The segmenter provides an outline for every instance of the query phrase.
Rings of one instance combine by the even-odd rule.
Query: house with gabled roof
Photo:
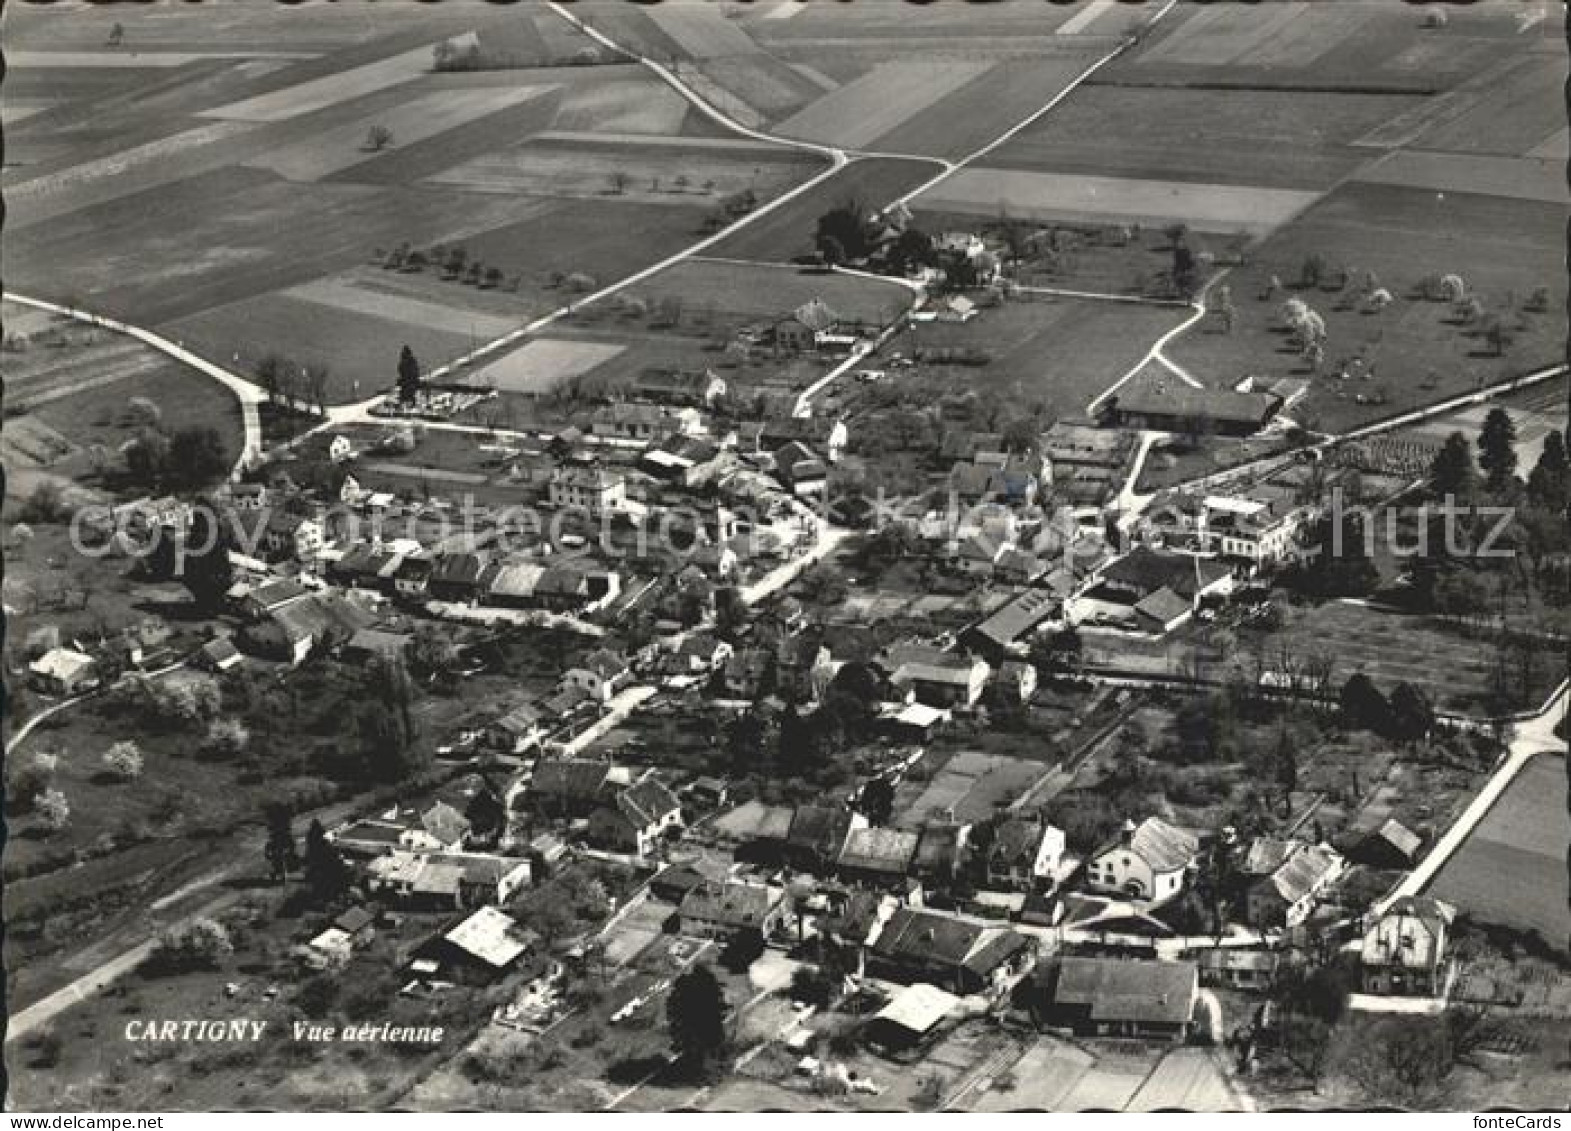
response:
[[[1451,905],[1430,897],[1403,897],[1394,901],[1368,923],[1359,950],[1363,991],[1377,995],[1441,997],[1448,992],[1452,971],[1447,955],[1450,931],[1456,912]]]
[[[1034,959],[1037,947],[1033,938],[966,917],[922,908],[898,907],[890,914],[867,949],[866,964],[870,974],[905,984],[927,982],[963,994],[992,991]]]
[[[1328,845],[1289,841],[1274,843],[1281,846],[1279,859],[1267,859],[1274,854],[1263,851],[1257,860],[1253,844],[1241,870],[1248,878],[1245,890],[1245,903],[1249,923],[1259,929],[1292,929],[1307,919],[1324,892],[1341,877],[1346,867],[1344,858]]]
[[[998,824],[986,857],[988,885],[992,887],[1026,891],[1055,881],[1063,862],[1066,845],[1064,832],[1040,819],[1012,817]]]
[[[609,802],[601,804],[589,817],[589,836],[591,841],[620,851],[643,855],[649,855],[671,828],[680,828],[682,820],[680,801],[666,785],[652,775],[618,792]]]
[[[847,809],[816,806],[799,806],[794,811],[784,846],[786,859],[802,869],[820,874],[827,873],[838,861],[853,830],[867,827],[868,822],[862,814]]]
[[[604,647],[591,652],[564,673],[562,679],[564,685],[577,687],[597,702],[608,702],[631,678],[631,670],[627,658]]]
[[[919,839],[918,832],[894,828],[868,827],[851,830],[839,857],[837,870],[846,879],[872,884],[893,884],[903,882],[910,872]]]
[[[682,933],[707,938],[728,938],[748,930],[756,930],[767,938],[780,926],[785,909],[785,893],[779,888],[765,884],[728,880],[721,882],[709,881],[692,888],[682,900],[678,909]]]
[[[1195,1024],[1195,1008],[1199,993],[1199,970],[1194,963],[1065,955],[1038,968],[1033,1009],[1040,1021],[1048,1025],[1066,1027],[1083,1036],[1184,1040]]]
[[[1087,884],[1093,889],[1155,904],[1163,903],[1178,895],[1183,888],[1188,871],[1200,851],[1200,838],[1191,831],[1179,828],[1153,816],[1137,825],[1131,820],[1126,820],[1115,843],[1093,854],[1086,865]]]
[[[558,817],[586,817],[599,805],[612,770],[610,763],[595,759],[573,758],[545,758],[537,763],[529,782],[526,797],[531,805],[547,815]]]

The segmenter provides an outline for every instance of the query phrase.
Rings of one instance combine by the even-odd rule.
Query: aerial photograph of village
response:
[[[1552,1],[678,0],[7,2],[3,10],[3,462],[5,1108],[11,1112],[1195,1112],[1357,1109],[1565,1111],[1571,1103],[1571,792],[1566,771],[1571,539],[1567,342],[1567,11]]]

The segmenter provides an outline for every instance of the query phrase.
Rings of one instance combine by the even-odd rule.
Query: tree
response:
[[[816,227],[814,243],[824,261],[832,263],[860,259],[869,251],[864,217],[865,211],[860,202],[853,198],[819,216]],[[832,243],[837,246],[839,258],[832,258],[827,246]]]
[[[486,269],[484,276],[484,284],[489,288],[496,288],[500,286],[503,280],[503,272],[497,266],[492,266]]]
[[[222,437],[216,428],[206,425],[196,425],[178,430],[170,436],[164,469],[172,484],[178,488],[188,490],[203,487],[224,476],[229,471],[229,462]]]
[[[348,890],[353,880],[353,872],[327,836],[320,820],[313,819],[307,830],[303,863],[303,876],[306,883],[319,901],[326,902],[336,898]]]
[[[249,743],[250,732],[238,718],[213,718],[209,724],[202,743],[202,751],[211,757],[223,759],[233,759],[243,752]]]
[[[1302,262],[1300,270],[1300,287],[1307,289],[1318,287],[1327,277],[1328,265],[1324,256],[1318,253],[1309,253]]]
[[[231,556],[232,531],[228,524],[220,520],[218,511],[208,500],[202,500],[193,510],[187,534],[182,580],[199,609],[214,613],[222,608],[228,591],[235,584]]]
[[[1442,300],[1454,304],[1461,302],[1467,295],[1467,289],[1464,281],[1461,276],[1453,273],[1444,275],[1438,280],[1438,294]]]
[[[462,247],[455,247],[450,250],[444,267],[449,278],[457,278],[463,271],[467,262],[467,251]]]
[[[264,815],[268,831],[264,851],[271,877],[276,882],[282,883],[299,864],[289,809],[283,805],[275,803],[265,807]]]
[[[727,1043],[726,1022],[728,1008],[722,988],[710,968],[700,965],[679,976],[672,985],[667,1004],[667,1023],[672,1042],[682,1060],[699,1076],[706,1072]]]
[[[1528,478],[1527,493],[1532,503],[1549,511],[1564,511],[1571,502],[1571,464],[1568,459],[1564,433],[1553,429],[1546,435],[1540,456]]]
[[[397,384],[400,403],[411,405],[417,400],[421,385],[421,368],[408,344],[402,346],[398,361],[397,370],[398,379]]]
[[[170,441],[163,433],[153,428],[143,428],[125,450],[127,471],[136,482],[150,486],[156,484],[164,475],[169,453]]]
[[[63,792],[54,788],[46,788],[33,801],[33,808],[45,829],[51,832],[61,831],[68,825],[70,817],[70,806]]]
[[[216,969],[234,950],[234,945],[226,928],[216,920],[209,918],[201,918],[170,928],[161,935],[150,959],[150,964],[157,970],[173,973],[179,973],[201,969]]]
[[[619,169],[609,173],[608,180],[612,194],[619,195],[624,193],[629,182],[629,175],[624,171]]]
[[[1427,738],[1434,728],[1435,713],[1427,697],[1410,683],[1402,681],[1393,688],[1390,700],[1390,736],[1407,744],[1417,743]]]
[[[1465,499],[1472,495],[1476,479],[1476,472],[1472,452],[1465,436],[1458,431],[1450,434],[1432,463],[1429,477],[1431,490],[1435,497]]]
[[[456,650],[448,634],[436,625],[428,622],[423,622],[416,628],[407,651],[407,660],[412,673],[421,677],[441,679],[450,674],[456,659]]]
[[[895,795],[894,787],[887,777],[880,776],[870,779],[863,787],[860,794],[858,807],[873,826],[885,826],[892,816]]]
[[[1501,492],[1512,482],[1517,464],[1515,445],[1517,435],[1513,419],[1503,408],[1496,406],[1487,414],[1477,441],[1479,452],[1478,463],[1485,473],[1487,487],[1494,492]]]
[[[58,765],[58,757],[51,752],[40,750],[19,764],[16,770],[11,774],[8,791],[10,798],[20,804],[31,806],[50,786]]]
[[[369,127],[364,148],[373,152],[377,152],[386,148],[393,141],[393,135],[389,128],[381,124],[376,124]]]
[[[141,775],[144,764],[144,757],[136,743],[128,740],[113,743],[105,752],[102,759],[105,770],[124,781],[134,780]]]
[[[1363,729],[1382,734],[1389,733],[1391,725],[1391,708],[1386,698],[1364,672],[1357,672],[1350,677],[1344,685],[1340,694],[1339,703],[1344,724],[1353,729]]]

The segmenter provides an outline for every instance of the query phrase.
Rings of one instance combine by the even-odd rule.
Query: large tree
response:
[[[188,490],[204,487],[225,475],[229,468],[229,460],[222,438],[217,429],[206,425],[197,425],[177,430],[170,436],[165,468],[171,484],[179,489]]]
[[[1568,461],[1565,437],[1558,429],[1546,435],[1541,455],[1527,478],[1527,493],[1532,503],[1549,510],[1562,511],[1571,503],[1571,465]]]
[[[1403,681],[1394,686],[1390,699],[1390,728],[1392,737],[1404,743],[1415,743],[1427,738],[1434,726],[1435,714],[1432,706],[1425,695],[1410,683]]]
[[[1351,728],[1372,730],[1377,733],[1388,733],[1391,725],[1391,707],[1385,696],[1363,671],[1352,675],[1344,685],[1340,695],[1340,705],[1344,724]]]
[[[702,1074],[710,1068],[727,1043],[726,1020],[728,1009],[723,990],[715,976],[707,966],[699,965],[674,980],[667,1004],[667,1021],[672,1042],[680,1057],[695,1074]]]
[[[235,581],[230,553],[232,546],[232,531],[209,500],[201,500],[193,510],[187,536],[182,580],[198,607],[206,611],[215,611],[222,607],[226,594]]]
[[[321,821],[313,818],[307,830],[303,863],[304,879],[314,895],[322,902],[330,901],[348,891],[353,880],[353,871],[327,837]]]
[[[1491,491],[1498,492],[1509,486],[1513,480],[1517,464],[1515,445],[1517,435],[1513,420],[1503,408],[1496,406],[1487,414],[1477,442],[1479,451],[1479,464],[1485,473],[1487,485]]]
[[[1430,473],[1430,488],[1437,497],[1444,498],[1448,496],[1463,500],[1472,493],[1477,477],[1473,456],[1465,436],[1460,432],[1453,432],[1446,440],[1432,463]]]
[[[263,854],[269,865],[270,875],[275,882],[282,882],[300,864],[296,849],[289,808],[281,804],[270,804],[263,810],[268,832]]]
[[[397,384],[399,399],[404,405],[413,404],[418,397],[422,378],[420,364],[407,344],[402,347],[397,364]]]

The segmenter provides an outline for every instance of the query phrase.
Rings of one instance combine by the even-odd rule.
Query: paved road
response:
[[[1566,716],[1569,691],[1563,684],[1558,693],[1538,715],[1517,724],[1509,745],[1509,753],[1460,817],[1434,845],[1417,867],[1405,876],[1392,892],[1372,907],[1372,913],[1377,915],[1398,898],[1421,894],[1523,769],[1536,757],[1550,753],[1565,754],[1566,743],[1554,736],[1554,729]]]
[[[84,310],[38,299],[7,290],[2,293],[5,300],[36,309],[47,311],[137,339],[150,347],[218,381],[235,394],[241,407],[244,436],[243,449],[235,465],[234,474],[243,469],[251,458],[262,451],[262,436],[258,406],[266,399],[263,390],[249,380],[238,375],[149,330]]]

